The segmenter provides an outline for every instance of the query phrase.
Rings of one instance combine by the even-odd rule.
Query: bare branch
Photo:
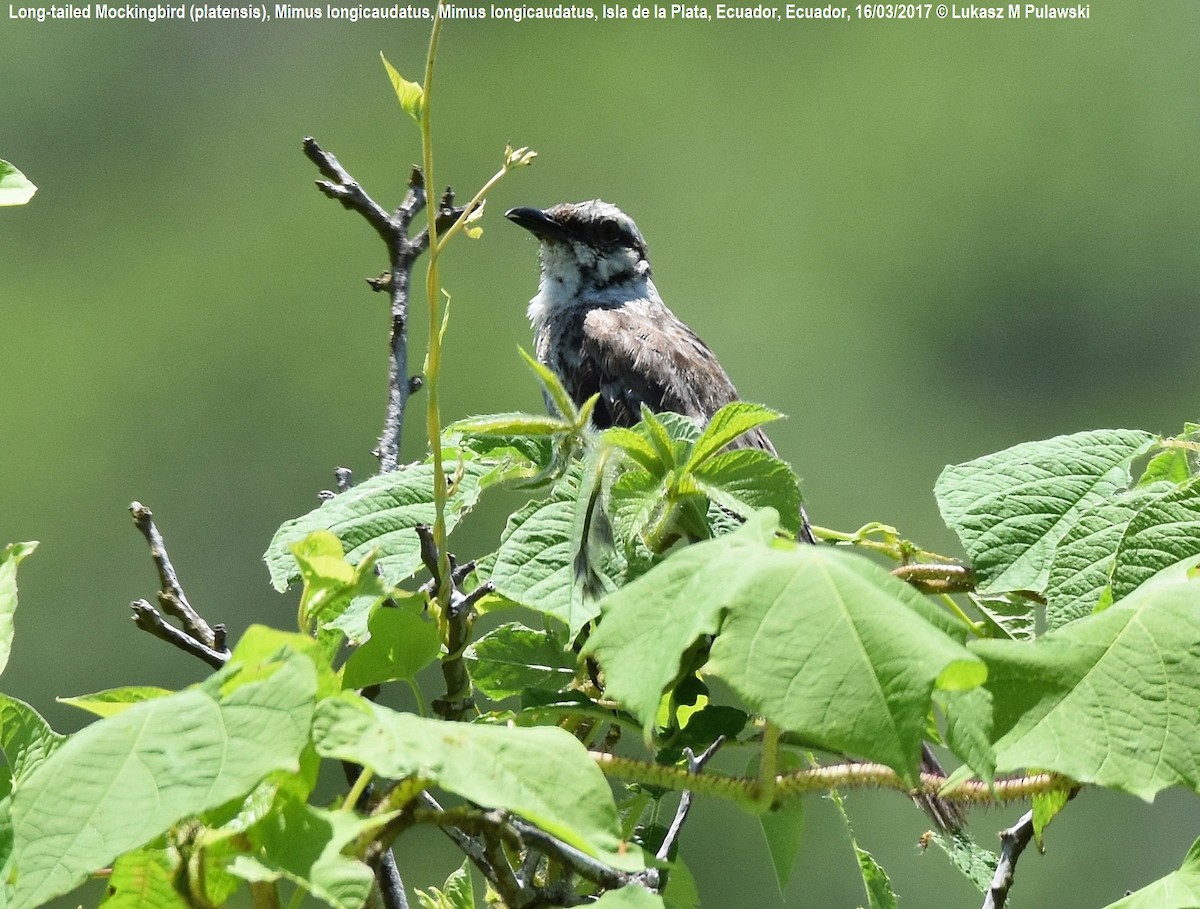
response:
[[[683,792],[674,818],[656,855],[657,860],[668,861],[690,811],[694,793],[690,789]],[[706,764],[725,741],[725,736],[721,735],[703,752],[697,757],[689,747],[684,749],[688,773],[692,775],[698,775]]]
[[[215,669],[221,669],[231,656],[227,650],[218,651],[203,644],[184,632],[167,623],[154,607],[143,598],[132,603],[134,623],[141,629],[202,660]]]
[[[1028,811],[1012,826],[1000,832],[1000,837],[1002,845],[1000,859],[983,904],[983,909],[1003,909],[1006,903],[1008,894],[1013,884],[1016,865],[1022,853],[1034,836],[1033,811]]]
[[[368,281],[375,291],[389,291],[391,302],[391,324],[389,350],[388,396],[383,430],[376,450],[382,474],[398,469],[402,428],[408,397],[420,387],[420,378],[408,374],[407,316],[412,267],[419,255],[428,248],[428,233],[423,229],[410,237],[411,226],[426,204],[424,177],[417,166],[412,169],[404,199],[391,215],[358,184],[333,155],[323,150],[313,137],[307,137],[303,143],[303,151],[326,179],[317,182],[317,186],[325,195],[338,201],[346,208],[361,215],[380,237],[388,249],[389,271]],[[451,224],[461,215],[461,210],[453,207],[453,195],[448,191],[439,206],[437,222]]]
[[[215,631],[191,606],[178,580],[177,575],[166,550],[164,541],[154,522],[151,510],[135,500],[129,507],[135,525],[145,538],[160,578],[160,593],[158,599],[164,611],[181,622],[185,633],[211,649],[216,643]]]
[[[228,661],[230,654],[226,644],[226,630],[223,624],[211,625],[192,608],[182,588],[150,510],[136,500],[129,506],[135,524],[146,540],[159,575],[161,587],[157,597],[162,610],[180,622],[183,629],[176,628],[167,622],[159,612],[145,600],[137,600],[132,605],[135,624],[143,630],[202,660],[215,669],[219,669]]]

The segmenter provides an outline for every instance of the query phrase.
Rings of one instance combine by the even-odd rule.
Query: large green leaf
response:
[[[281,592],[301,576],[291,548],[314,531],[329,530],[340,539],[348,559],[355,563],[372,550],[378,550],[378,561],[387,580],[395,583],[415,573],[422,565],[419,541],[414,529],[419,524],[432,525],[435,516],[432,464],[414,464],[395,471],[373,477],[335,496],[304,516],[285,522],[276,533],[264,556],[274,586]],[[461,473],[457,473],[459,465],[448,465],[447,470],[455,481],[448,500],[446,513],[447,531],[452,530],[462,515],[476,504],[484,478],[492,467],[477,462],[461,462]]]
[[[705,635],[716,634],[706,670],[725,679],[750,707],[783,728],[831,750],[847,752],[887,764],[907,779],[914,779],[933,690],[967,690],[982,683],[986,668],[946,631],[962,634],[962,627],[887,572],[860,555],[826,547],[803,546],[775,539],[779,519],[768,509],[732,534],[684,548],[603,602],[603,618],[585,648],[605,669],[606,692],[650,727],[661,693],[683,669],[684,657]]]
[[[1105,909],[1196,909],[1200,904],[1200,841],[1196,841],[1190,849],[1180,869],[1129,895],[1122,899],[1108,905]]]
[[[12,805],[17,883],[12,907],[33,907],[72,889],[92,872],[159,835],[182,818],[199,813],[247,793],[269,772],[298,769],[300,753],[307,743],[317,681],[311,659],[291,652],[268,664],[248,665],[235,661],[203,685],[169,696],[144,702],[83,729],[37,765],[16,785]]]
[[[1084,513],[1130,485],[1129,462],[1149,450],[1157,438],[1146,432],[1126,430],[1098,430],[1027,443],[944,469],[934,488],[944,520],[958,535],[980,580],[980,593],[1014,590],[1041,591],[1046,584],[1055,547]]]
[[[1117,553],[1112,576],[1113,600],[1120,600],[1162,569],[1200,555],[1200,477],[1148,504],[1130,521]]]
[[[1140,509],[1175,488],[1170,484],[1161,482],[1148,486],[1143,486],[1118,494],[1083,513],[1055,549],[1045,590],[1047,625],[1051,630],[1088,615],[1098,607],[1106,597],[1113,568],[1122,539],[1130,522]]]
[[[468,647],[464,654],[471,667],[471,677],[476,686],[489,698],[498,700],[517,695],[528,689],[559,691],[576,677],[576,655],[565,649],[562,640],[545,632],[540,632],[518,624],[506,624],[493,630]]]
[[[557,618],[568,626],[572,636],[598,614],[598,597],[616,587],[625,567],[613,548],[608,520],[599,502],[597,466],[590,463],[572,471],[555,486],[549,497],[527,504],[510,517],[488,576],[498,593],[516,603]]]
[[[397,607],[377,606],[369,619],[370,639],[354,651],[347,662],[343,674],[343,686],[348,689],[358,689],[396,679],[412,679],[422,669],[437,657],[440,647],[440,638],[436,624],[422,617],[417,609],[403,603]],[[416,602],[423,598],[412,597],[411,601]]]
[[[630,869],[642,867],[637,851],[624,852],[619,838],[617,813],[607,782],[581,743],[564,730],[554,727],[518,728],[446,722],[395,712],[348,693],[320,703],[313,728],[315,747],[324,756],[354,761],[387,778],[417,778],[483,806],[511,810],[559,839],[614,866]]]
[[[66,741],[66,737],[53,731],[46,721],[27,703],[5,695],[0,695],[0,744],[12,775],[18,782]]]
[[[972,642],[971,649],[988,663],[987,689],[993,693],[997,770],[1002,772],[1031,767],[1054,771],[1082,782],[1098,784],[1150,799],[1161,789],[1180,783],[1200,792],[1200,648],[1200,579],[1182,565],[1167,571],[1110,608],[1049,633],[1032,643],[993,640]]]
[[[14,630],[14,615],[17,605],[16,570],[21,561],[34,551],[38,544],[34,541],[9,545],[0,550],[0,673],[6,666],[11,652]]]
[[[787,464],[769,453],[759,449],[738,449],[713,455],[695,469],[693,476],[699,487],[714,503],[744,518],[764,507],[774,508],[780,516],[781,525],[791,537],[799,533],[801,495],[796,475]]]

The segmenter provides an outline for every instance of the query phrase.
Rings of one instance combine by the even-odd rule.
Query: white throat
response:
[[[554,315],[573,308],[613,307],[635,300],[659,296],[651,278],[649,264],[643,259],[638,259],[624,249],[618,257],[597,256],[594,250],[582,244],[543,243],[541,249],[542,268],[538,292],[529,302],[527,315],[535,331],[539,331]]]

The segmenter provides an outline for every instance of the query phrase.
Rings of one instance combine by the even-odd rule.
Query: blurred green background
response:
[[[883,519],[931,547],[958,552],[930,493],[940,467],[1021,441],[1089,428],[1131,426],[1169,433],[1198,417],[1197,288],[1200,284],[1200,7],[1189,0],[1140,5],[1103,0],[1084,22],[625,23],[449,23],[444,34],[434,101],[438,178],[468,195],[497,168],[506,141],[538,149],[536,166],[510,176],[492,196],[482,241],[457,243],[442,274],[454,302],[443,396],[446,417],[542,405],[515,348],[530,341],[523,308],[536,287],[535,242],[499,217],[508,206],[602,197],[623,206],[644,230],[664,299],[712,344],[743,393],[791,415],[771,433],[782,455],[798,466],[816,522],[844,529]],[[186,685],[204,669],[133,628],[126,604],[157,589],[151,562],[124,509],[135,498],[153,508],[194,605],[236,633],[253,621],[291,626],[295,597],[274,595],[259,557],[278,524],[312,507],[338,464],[369,475],[384,402],[387,307],[361,280],[384,269],[381,244],[363,222],[317,192],[299,140],[313,134],[382,202],[395,205],[420,146],[414,125],[399,112],[377,54],[419,79],[428,32],[421,24],[22,22],[0,19],[0,151],[41,187],[28,208],[0,210],[0,541],[42,540],[22,569],[17,644],[3,687],[69,730],[84,720],[52,698],[123,684]],[[1153,806],[1113,794],[1085,792],[1050,831],[1048,855],[1025,857],[1014,893],[1017,906],[1099,907],[1177,867],[1198,830],[1194,796],[1169,792]],[[698,808],[683,847],[707,906],[855,907],[864,903],[842,826],[826,802],[808,800],[804,851],[785,897],[778,896],[754,820],[717,803]],[[849,794],[860,840],[884,862],[907,905],[940,909],[981,903],[939,856],[916,849],[925,817],[891,793]],[[442,840],[428,832],[405,841],[408,883],[439,883],[454,863]],[[488,552],[514,500],[501,496],[460,528],[454,546],[463,558]],[[980,812],[973,829],[986,844],[1021,811]],[[422,420],[413,413],[404,445],[408,458],[422,455]],[[413,338],[424,338],[423,304],[415,301]]]

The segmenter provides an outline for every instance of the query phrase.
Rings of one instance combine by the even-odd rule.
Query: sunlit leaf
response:
[[[634,870],[641,866],[640,854],[625,851],[618,837],[617,814],[607,782],[583,745],[566,731],[555,727],[521,728],[447,722],[398,713],[347,693],[320,703],[313,727],[314,742],[321,755],[357,762],[384,776],[396,779],[417,778],[486,807],[510,810],[569,844],[613,866]]]
[[[37,548],[37,542],[25,542],[6,545],[0,552],[0,673],[5,668],[10,657],[14,633],[14,616],[17,605],[17,587],[16,578],[17,566]]]
[[[1099,430],[1021,444],[1012,448],[944,469],[935,486],[939,507],[948,525],[958,534],[980,579],[979,593],[1019,590],[1042,591],[1047,581],[1055,548],[1084,513],[1130,485],[1130,463],[1153,446],[1157,437],[1143,431]]]
[[[403,110],[415,121],[419,124],[422,120],[424,109],[424,92],[422,86],[402,77],[381,52],[380,56],[393,88]]]
[[[31,199],[38,188],[27,179],[23,173],[7,161],[0,160],[0,206],[13,206],[25,204]]]

